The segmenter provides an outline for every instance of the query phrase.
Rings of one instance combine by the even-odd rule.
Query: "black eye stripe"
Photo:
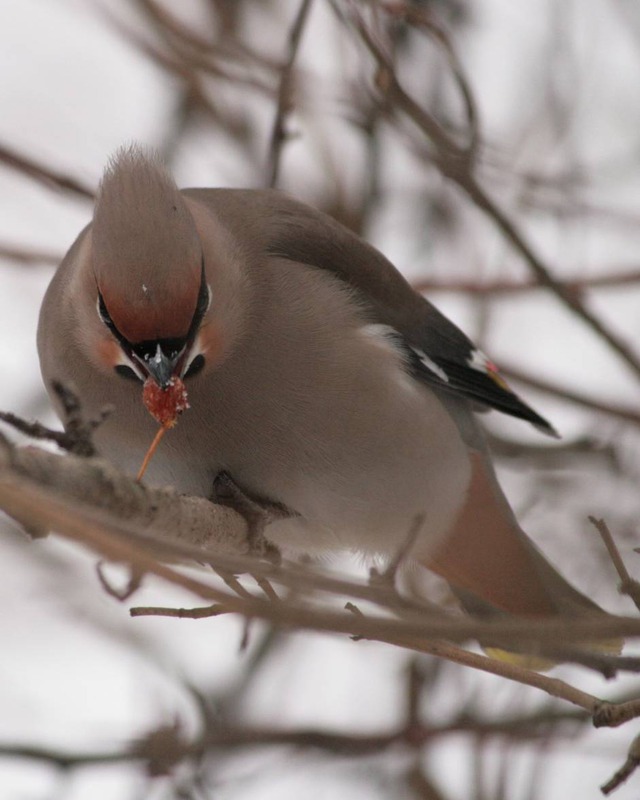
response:
[[[184,376],[185,379],[190,378],[197,374],[202,370],[205,365],[205,357],[201,354],[197,354],[194,358],[188,368]]]
[[[175,358],[186,348],[188,341],[186,337],[178,339],[164,339],[150,340],[137,343],[134,345],[129,345],[131,352],[135,354],[144,364],[155,356],[158,345],[164,354],[170,358]]]
[[[152,340],[133,343],[129,342],[120,332],[110,315],[101,292],[98,288],[97,307],[98,313],[102,321],[119,343],[125,354],[145,366],[155,356],[158,346],[168,358],[176,359],[190,348],[194,341],[203,318],[208,309],[210,301],[210,292],[206,280],[204,257],[202,257],[200,286],[193,318],[186,336],[178,338]],[[204,366],[204,357],[199,355],[194,358],[187,371],[188,376],[196,375]],[[124,365],[118,365],[115,369],[122,377],[139,379],[131,368]]]
[[[208,309],[210,300],[209,290],[206,279],[204,260],[204,256],[202,256],[201,269],[201,278],[199,291],[195,310],[194,314],[187,337],[187,341],[193,341],[202,321],[202,320]]]
[[[120,377],[138,382],[141,381],[139,377],[132,368],[123,364],[115,366],[115,371]]]
[[[110,328],[115,328],[114,324],[106,307],[102,294],[99,291],[98,296],[98,309],[100,317],[105,324]]]

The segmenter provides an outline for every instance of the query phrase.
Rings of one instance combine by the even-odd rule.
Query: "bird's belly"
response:
[[[371,397],[367,408],[358,408],[333,396],[329,404],[310,403],[306,409],[289,410],[284,399],[278,414],[273,402],[261,411],[255,396],[243,409],[241,401],[230,416],[222,395],[209,399],[207,416],[199,418],[193,403],[175,428],[167,434],[146,478],[154,485],[172,485],[183,492],[209,496],[216,473],[226,469],[238,485],[247,492],[285,504],[298,516],[270,524],[267,535],[284,550],[315,552],[346,550],[370,553],[392,553],[404,541],[418,515],[424,520],[419,549],[424,553],[440,539],[453,520],[465,496],[469,479],[469,458],[452,421],[432,394],[416,384]],[[130,444],[119,449],[116,461],[128,460],[133,471],[145,451]]]

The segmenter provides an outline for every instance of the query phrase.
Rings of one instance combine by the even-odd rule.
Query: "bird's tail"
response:
[[[487,617],[505,614],[531,618],[555,616],[577,617],[592,614],[601,616],[607,613],[568,583],[544,557],[520,527],[498,484],[490,464],[481,452],[472,452],[472,477],[466,501],[446,538],[425,563],[427,567],[447,581],[465,609],[473,614]],[[616,640],[587,645],[589,649],[618,654],[623,642]]]

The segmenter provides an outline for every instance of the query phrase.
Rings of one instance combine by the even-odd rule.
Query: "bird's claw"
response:
[[[222,470],[213,481],[211,500],[216,503],[233,509],[245,519],[248,529],[249,554],[277,563],[281,562],[281,555],[279,549],[265,537],[265,531],[268,524],[275,520],[289,517],[295,515],[282,504],[263,498],[250,495],[237,484],[228,472]]]

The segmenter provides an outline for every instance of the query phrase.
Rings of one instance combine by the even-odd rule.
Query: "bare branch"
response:
[[[73,391],[58,381],[53,381],[52,387],[62,406],[65,428],[63,432],[50,429],[38,422],[29,422],[10,412],[0,412],[0,419],[25,435],[38,440],[52,441],[65,451],[83,457],[92,457],[96,455],[96,450],[93,443],[93,434],[96,428],[102,424],[112,411],[112,406],[105,406],[96,418],[85,420],[79,399]]]
[[[99,581],[102,587],[107,594],[121,602],[125,602],[139,589],[142,584],[143,574],[134,569],[131,570],[127,584],[121,589],[115,588],[105,574],[102,560],[96,563],[96,573]]]
[[[606,414],[640,426],[640,414],[636,407],[605,402],[589,396],[578,391],[526,373],[510,364],[500,360],[500,372],[507,378],[518,382],[533,389],[553,395],[592,410]]]
[[[38,486],[72,507],[91,508],[94,515],[103,521],[108,519],[125,520],[138,527],[140,531],[152,530],[160,537],[164,536],[173,541],[198,546],[208,543],[221,547],[222,552],[247,553],[248,549],[245,521],[231,509],[215,505],[203,498],[182,496],[173,490],[158,490],[146,488],[99,459],[61,456],[34,448],[16,448],[0,435],[0,487],[7,488],[12,485],[28,492],[27,486]],[[46,518],[46,501],[39,513]],[[10,514],[10,501],[1,505]]]
[[[191,551],[184,547],[170,547],[154,537],[144,536],[128,525],[105,525],[96,514],[84,510],[70,512],[69,508],[52,496],[39,491],[20,492],[20,486],[3,480],[0,486],[0,504],[18,519],[28,519],[31,524],[45,524],[46,520],[61,533],[96,550],[109,559],[135,565],[140,572],[152,573],[225,607],[231,612],[239,612],[248,617],[268,620],[282,626],[356,634],[430,654],[529,685],[583,708],[593,714],[595,724],[613,726],[618,725],[640,714],[640,703],[636,701],[618,706],[604,703],[597,698],[556,679],[535,673],[520,667],[468,652],[434,639],[443,635],[461,640],[473,636],[495,640],[515,631],[518,638],[523,636],[522,623],[499,624],[462,620],[440,622],[425,619],[422,623],[348,616],[302,605],[235,597],[161,564],[142,547],[144,543],[170,551]],[[595,629],[601,634],[604,626],[596,621],[585,623],[570,621],[564,624],[553,621],[548,624],[526,621],[527,637],[545,639],[543,630],[558,642],[559,638],[558,628],[562,628],[562,636],[583,639],[593,635]],[[613,617],[608,626],[607,636],[631,631],[640,634],[639,621]],[[271,565],[263,565],[280,578],[285,578],[283,571]]]
[[[464,715],[443,724],[414,723],[403,728],[385,730],[370,734],[342,733],[312,728],[274,728],[245,725],[239,726],[223,725],[216,721],[209,725],[201,736],[188,743],[179,737],[175,743],[182,758],[201,755],[204,751],[222,748],[228,750],[246,747],[291,745],[298,748],[319,750],[342,756],[367,756],[401,744],[417,749],[434,740],[467,732],[483,738],[514,737],[524,740],[537,740],[547,734],[549,724],[583,722],[588,716],[570,712],[549,709],[545,711],[512,716],[496,721],[485,721]],[[82,766],[125,762],[147,758],[149,748],[142,743],[153,741],[153,736],[168,726],[161,726],[140,739],[129,749],[113,752],[94,752],[80,753],[23,745],[0,745],[0,758],[14,758],[44,761],[65,769]]]
[[[300,6],[288,35],[288,55],[287,60],[280,72],[280,79],[278,88],[276,113],[271,132],[268,155],[266,186],[272,189],[276,186],[278,179],[282,149],[287,137],[286,120],[291,108],[294,88],[294,66],[302,37],[312,4],[312,0],[301,0]]]
[[[620,787],[633,773],[640,765],[640,735],[635,737],[630,746],[625,764],[617,771],[611,779],[601,786],[601,790],[604,795],[608,795]]]
[[[436,21],[434,16],[409,3],[383,2],[381,6],[389,16],[401,17],[410,25],[426,31],[430,36],[443,50],[447,58],[448,64],[461,96],[463,102],[466,119],[465,130],[468,134],[468,140],[463,146],[470,155],[471,160],[475,159],[480,143],[479,117],[473,93],[460,60],[450,38],[446,32]]]
[[[158,616],[176,618],[200,619],[213,617],[228,613],[228,610],[223,606],[219,604],[214,604],[206,607],[188,608],[179,608],[148,606],[142,607],[132,607],[130,610],[131,617],[154,616]]]
[[[507,279],[488,281],[467,280],[443,281],[425,277],[417,280],[411,284],[416,291],[423,293],[448,292],[470,294],[480,296],[499,296],[530,292],[543,288],[538,280],[522,280],[516,281]],[[640,271],[635,268],[630,268],[625,270],[612,268],[608,270],[602,269],[599,273],[590,277],[577,277],[563,278],[561,282],[567,292],[579,296],[589,289],[628,286],[634,286],[640,283]]]
[[[42,164],[30,157],[19,154],[6,145],[0,143],[0,163],[45,186],[50,189],[66,191],[84,198],[93,200],[96,192],[77,179]]]
[[[640,611],[640,583],[632,578],[629,573],[611,533],[606,523],[603,519],[597,519],[593,516],[589,516],[589,520],[594,526],[600,535],[607,549],[610,558],[617,572],[620,579],[619,591],[629,597]]]
[[[44,265],[56,266],[62,261],[62,254],[25,245],[15,245],[4,242],[0,242],[0,259],[14,262],[25,265]]]
[[[422,107],[403,89],[389,57],[354,2],[349,2],[350,14],[349,19],[376,62],[378,67],[376,82],[385,102],[406,115],[424,134],[435,149],[434,163],[443,175],[448,178],[467,194],[477,207],[491,219],[506,239],[521,256],[540,284],[548,289],[570,310],[587,324],[623,360],[636,376],[640,379],[640,361],[629,345],[615,334],[574,294],[568,291],[538,255],[516,223],[477,181],[473,169],[473,152],[467,147],[460,147],[430,113]]]

